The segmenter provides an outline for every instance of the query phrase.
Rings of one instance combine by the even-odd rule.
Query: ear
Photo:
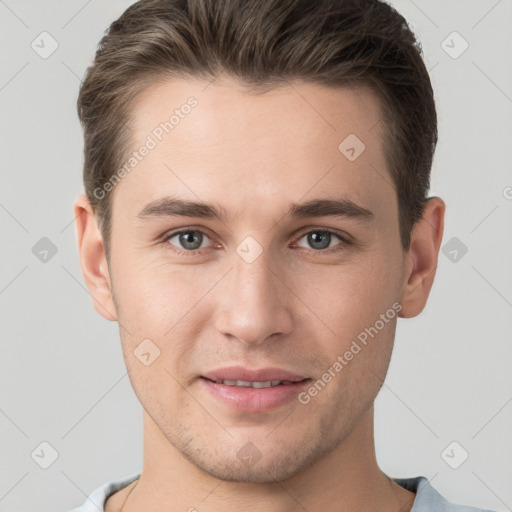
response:
[[[439,197],[431,197],[425,204],[423,215],[413,227],[410,246],[405,256],[405,271],[401,299],[402,309],[399,316],[406,318],[417,316],[425,307],[434,279],[438,262],[438,256],[443,234],[444,226],[445,203]]]
[[[80,263],[85,282],[90,293],[95,310],[107,320],[117,321],[117,313],[111,289],[111,281],[106,256],[102,239],[92,207],[86,195],[80,195],[74,202],[75,225]]]

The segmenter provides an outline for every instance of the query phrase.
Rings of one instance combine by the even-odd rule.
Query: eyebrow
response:
[[[181,217],[204,218],[216,219],[224,223],[228,218],[226,210],[222,207],[207,203],[185,200],[173,197],[165,197],[148,203],[136,216],[142,220],[149,220],[153,218]],[[341,197],[336,199],[316,199],[301,203],[293,203],[287,212],[287,216],[298,219],[312,217],[335,217],[366,220],[372,219],[374,215],[370,210],[346,198]]]

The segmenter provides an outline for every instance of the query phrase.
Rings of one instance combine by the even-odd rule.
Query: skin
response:
[[[193,95],[199,104],[114,188],[112,254],[108,265],[95,216],[85,195],[78,197],[74,205],[81,268],[97,312],[108,320],[119,322],[123,354],[133,388],[143,407],[144,443],[142,477],[107,500],[106,511],[233,511],[271,512],[337,510],[410,511],[415,495],[392,482],[378,467],[374,446],[374,400],[386,375],[394,342],[396,316],[306,405],[294,399],[266,413],[239,412],[220,402],[201,386],[199,376],[210,370],[238,364],[250,368],[279,367],[316,380],[349,348],[353,340],[398,301],[402,307],[399,317],[414,317],[423,310],[433,282],[442,235],[445,206],[439,197],[428,200],[422,219],[414,226],[409,250],[404,251],[400,243],[397,197],[384,160],[380,101],[368,87],[336,89],[299,81],[256,96],[225,76],[213,82],[171,79],[145,90],[132,109],[133,149],[138,148],[161,121]],[[167,195],[221,205],[229,215],[225,222],[214,219],[175,217],[141,220],[136,215],[147,203]],[[286,216],[290,203],[342,196],[374,212],[370,219],[323,217],[293,219]],[[178,254],[174,249],[188,251],[171,232],[182,228],[198,229],[205,234],[199,253]],[[329,247],[341,249],[327,254],[310,243],[307,233],[330,229],[353,240],[350,245],[333,235]],[[363,141],[367,149],[351,163],[337,147],[352,132]],[[147,337],[160,348],[160,356],[146,367],[132,352]],[[235,250],[248,235],[260,243],[262,254],[249,264]],[[255,464],[245,465],[236,453],[250,441],[262,455]]]

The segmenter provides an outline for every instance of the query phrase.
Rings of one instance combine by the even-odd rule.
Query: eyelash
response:
[[[335,231],[328,229],[309,229],[302,231],[298,234],[298,240],[311,233],[328,233],[340,239],[340,244],[330,248],[317,250],[313,249],[299,248],[308,251],[314,256],[336,253],[343,250],[348,246],[352,244],[352,241]],[[177,235],[184,233],[197,232],[202,234],[209,238],[208,234],[199,229],[189,228],[187,229],[183,229],[166,234],[161,242],[164,246],[178,255],[193,256],[201,255],[204,249],[186,250],[180,249],[169,243],[169,240]]]

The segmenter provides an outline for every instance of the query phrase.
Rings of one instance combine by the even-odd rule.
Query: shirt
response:
[[[416,495],[411,512],[494,512],[489,510],[454,504],[449,502],[437,492],[424,475],[411,478],[392,478],[395,482],[410,491],[415,492]],[[107,499],[113,494],[122,488],[127,486],[139,477],[141,473],[136,473],[117,480],[106,483],[92,492],[82,506],[74,509],[70,512],[93,512],[104,511],[104,506]]]

